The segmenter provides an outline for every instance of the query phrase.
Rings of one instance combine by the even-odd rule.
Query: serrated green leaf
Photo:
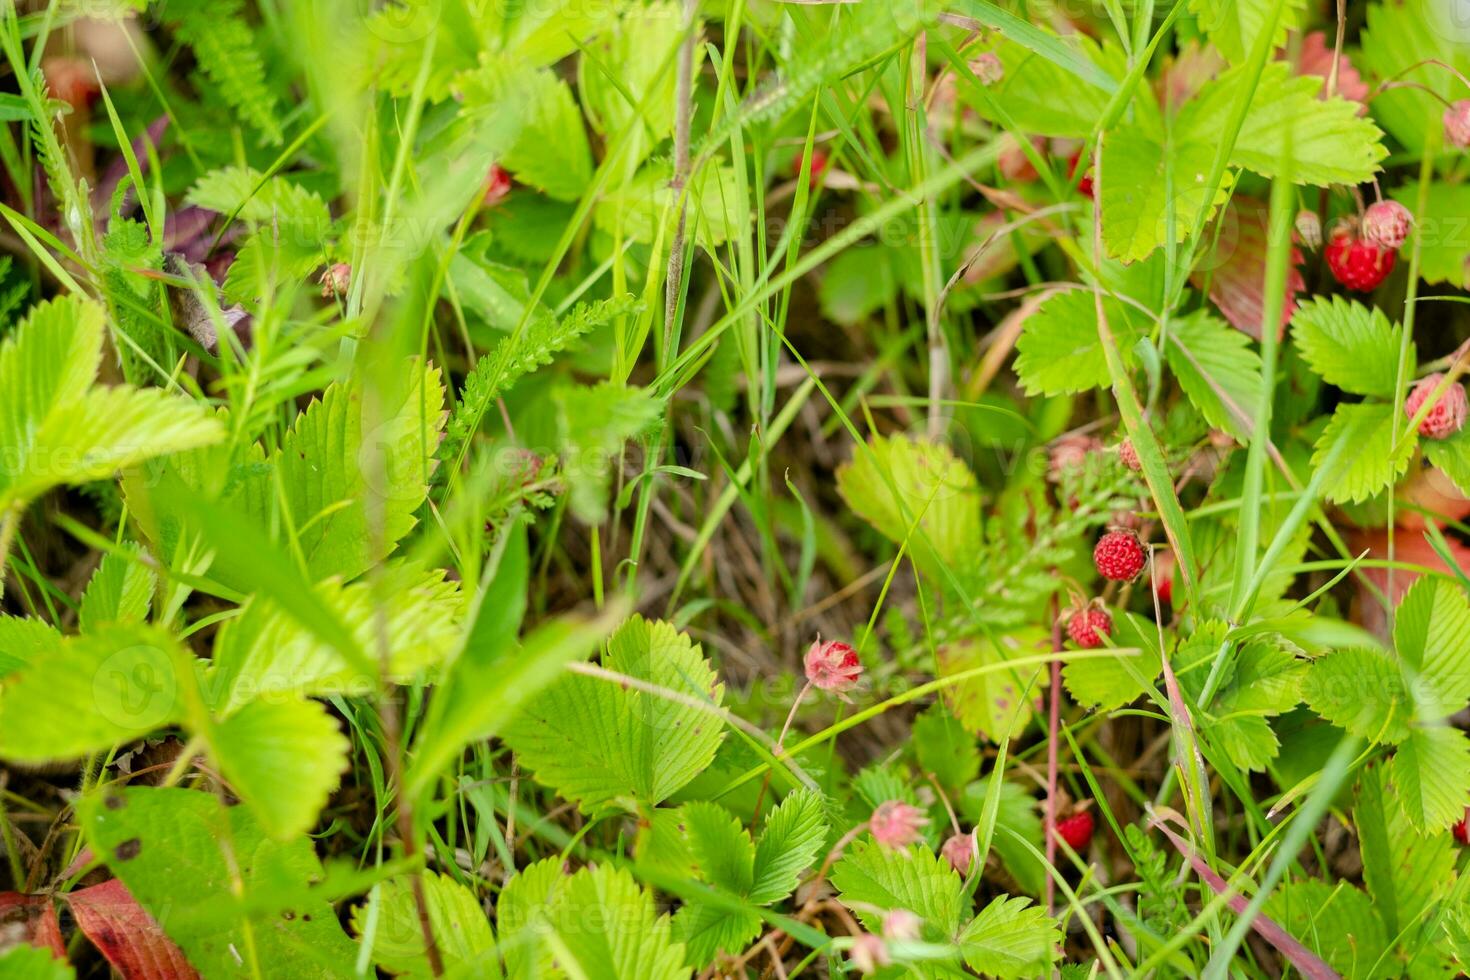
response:
[[[508,976],[514,980],[535,980],[552,975],[552,953],[544,937],[548,910],[568,877],[561,859],[553,857],[541,860],[522,868],[507,881],[497,900],[496,923],[500,933],[500,950],[504,957]]]
[[[1338,502],[1361,503],[1386,490],[1406,471],[1415,447],[1414,439],[1399,439],[1396,451],[1394,445],[1399,430],[1391,404],[1383,403],[1340,404],[1316,444],[1312,462],[1313,467],[1324,466],[1333,447],[1341,440],[1349,448],[1340,454],[1336,464],[1326,478],[1324,492],[1328,499]]]
[[[1448,830],[1450,826],[1464,818],[1470,802],[1470,742],[1464,733],[1448,726],[1415,727],[1397,749],[1392,762],[1392,777],[1402,806],[1412,825],[1420,831],[1435,832]]]
[[[879,934],[884,914],[896,910],[907,910],[925,920],[927,937],[949,939],[956,935],[968,904],[963,894],[961,879],[944,859],[917,845],[902,850],[886,848],[864,838],[853,843],[832,867],[831,880],[844,904],[853,911],[869,931]]]
[[[1090,291],[1074,289],[1059,293],[1046,300],[1027,321],[1017,344],[1018,356],[1015,369],[1027,394],[1053,396],[1080,392],[1109,385],[1110,380],[1099,336],[1094,294]],[[1103,305],[1105,315],[1126,363],[1131,364],[1133,347],[1142,333],[1143,314],[1117,300],[1106,298]]]
[[[1290,176],[1295,183],[1322,186],[1363,183],[1371,179],[1387,153],[1378,127],[1359,113],[1360,104],[1337,96],[1323,101],[1318,97],[1325,81],[1317,76],[1294,76],[1286,63],[1268,63],[1261,75],[1229,163],[1268,177],[1276,176],[1283,160],[1290,159]],[[1181,109],[1173,131],[1175,140],[1194,140],[1211,145],[1226,131],[1228,120],[1251,80],[1247,66],[1241,66],[1204,85],[1196,96]]]
[[[1455,845],[1450,836],[1440,832],[1425,833],[1410,826],[1403,807],[1397,801],[1398,790],[1389,780],[1389,766],[1365,767],[1358,780],[1353,811],[1353,823],[1358,835],[1364,882],[1390,936],[1398,936],[1405,926],[1419,921],[1427,908],[1448,890],[1455,870]]]
[[[599,131],[614,135],[633,125],[639,130],[625,154],[635,163],[646,158],[657,143],[669,135],[673,126],[677,71],[663,69],[674,64],[671,53],[684,34],[684,18],[678,6],[668,0],[654,0],[649,4],[620,8],[624,15],[589,45],[592,56],[579,59],[579,88],[584,108]]]
[[[473,967],[475,977],[491,980],[501,977],[492,929],[479,901],[472,892],[448,876],[425,870],[419,873],[429,921],[443,964],[448,972]],[[378,912],[373,934],[373,962],[396,975],[422,977],[431,976],[412,879],[401,875],[378,885]],[[365,930],[367,904],[353,907],[351,918],[354,931],[361,936]]]
[[[1466,96],[1464,87],[1455,74],[1470,75],[1470,37],[1457,4],[1428,0],[1397,0],[1366,4],[1366,23],[1360,38],[1359,64],[1376,78],[1409,80],[1410,85],[1388,87],[1374,93],[1373,113],[1407,151],[1417,156],[1426,149],[1427,136],[1440,122],[1446,103]],[[1439,68],[1435,61],[1452,69]]]
[[[75,980],[75,970],[66,962],[56,959],[51,950],[22,943],[0,953],[0,975],[9,980]]]
[[[91,848],[125,884],[129,892],[160,921],[194,966],[208,977],[243,978],[271,975],[307,978],[353,978],[356,946],[346,936],[331,905],[310,887],[324,875],[308,838],[298,837],[288,842],[271,841],[261,830],[248,807],[226,807],[211,793],[177,788],[113,787],[86,796],[77,810]]]
[[[216,642],[212,667],[205,676],[206,693],[214,710],[226,715],[260,696],[358,694],[374,689],[377,678],[363,675],[340,651],[267,598],[256,596],[247,602],[240,615],[224,624]],[[457,584],[446,581],[443,569],[427,569],[411,561],[386,564],[379,582],[361,581],[345,587],[333,579],[318,584],[313,591],[355,637],[361,649],[372,651],[385,639],[389,653],[388,678],[407,684],[444,660],[462,639],[459,618],[461,596]]]
[[[1264,909],[1267,914],[1348,980],[1386,980],[1395,975],[1395,965],[1383,956],[1387,946],[1384,926],[1375,911],[1373,902],[1361,891],[1345,883],[1334,886],[1323,881],[1304,880],[1285,884],[1272,893]]]
[[[63,638],[60,632],[40,619],[0,615],[0,680],[40,658],[48,656],[60,646]]]
[[[852,459],[837,468],[837,489],[850,508],[892,542],[905,543],[914,564],[927,575],[939,577],[945,567],[960,563],[980,541],[981,532],[979,484],[974,474],[946,445],[896,435],[872,437],[866,448],[857,448]]]
[[[1165,357],[1182,390],[1211,426],[1227,431],[1244,444],[1253,427],[1253,406],[1260,387],[1260,359],[1247,336],[1203,310],[1170,324]]]
[[[1061,941],[1061,933],[1044,908],[1033,906],[1027,898],[1001,895],[992,900],[962,931],[958,940],[965,962],[978,973],[1010,980],[1044,974],[1051,959],[1053,947]]]
[[[1391,322],[1382,311],[1339,296],[1313,298],[1298,306],[1292,321],[1292,334],[1305,360],[1327,382],[1354,394],[1392,399],[1397,385],[1397,368],[1402,340],[1402,327]],[[1412,343],[1407,368],[1413,374],[1416,360]]]
[[[736,895],[745,896],[752,886],[754,878],[755,846],[738,819],[730,811],[715,803],[696,801],[681,807],[680,822],[700,871],[706,881]]]
[[[82,595],[78,611],[80,629],[85,632],[107,623],[146,621],[151,604],[153,591],[156,584],[156,575],[139,558],[114,552],[103,557]],[[0,644],[0,656],[3,656],[3,644]]]
[[[100,363],[104,315],[101,305],[71,295],[36,305],[0,349],[0,446],[5,450],[0,472],[0,507],[23,503],[56,485],[109,477],[117,470],[163,454],[206,445],[220,439],[225,431],[203,406],[155,389],[136,390],[128,387],[90,388]]]
[[[1208,35],[1210,40],[1233,65],[1243,63],[1259,36],[1273,20],[1277,0],[1190,0],[1190,10],[1196,15],[1200,28]],[[1305,0],[1285,0],[1281,16],[1276,22],[1272,47],[1278,47],[1284,40],[1288,31],[1299,23]]]
[[[983,101],[967,84],[959,86],[960,97],[985,118],[1005,114],[1021,132],[1076,139],[1090,137],[1097,120],[1104,116],[1109,100],[1108,91],[1087,81],[1053,61],[1042,57],[1018,43],[1004,40],[993,50],[1003,66],[1003,77],[989,92],[992,102]],[[1064,39],[1048,36],[1079,63],[1093,68],[1101,57],[1094,41],[1081,34],[1073,34]],[[991,113],[991,104],[1000,112]]]
[[[510,97],[525,101],[524,129],[500,162],[516,179],[559,201],[578,201],[592,180],[593,162],[580,110],[568,84],[549,69],[529,69],[521,65],[488,60],[473,72],[457,77],[452,85],[459,94],[464,111],[471,112]]]
[[[641,888],[626,871],[604,864],[594,869],[583,868],[560,884],[546,913],[546,926],[555,932],[570,959],[585,977],[622,977],[644,980],[688,980],[684,946],[673,940],[669,917],[657,915],[652,895]]]
[[[1335,651],[1314,661],[1303,683],[1303,698],[1325,720],[1362,738],[1396,743],[1407,736],[1414,711],[1395,661],[1381,651],[1369,648],[1348,648]]]
[[[1145,258],[1167,239],[1170,201],[1172,205],[1176,242],[1183,241],[1204,207],[1208,204],[1213,212],[1229,193],[1228,181],[1209,201],[1210,189],[1204,186],[1204,177],[1210,172],[1216,151],[1213,145],[1200,141],[1175,143],[1166,150],[1160,141],[1137,126],[1122,126],[1103,135],[1103,171],[1107,176],[1100,188],[1104,246],[1109,256],[1128,263]]]
[[[350,744],[337,722],[320,703],[302,700],[262,700],[252,702],[209,729],[208,737],[214,761],[242,801],[253,810],[263,831],[277,840],[290,840],[311,829],[347,767]]]
[[[752,903],[764,905],[783,899],[794,891],[801,872],[813,863],[827,838],[828,826],[823,813],[821,797],[808,789],[796,789],[769,813],[756,847],[753,884],[747,896]]]
[[[0,755],[15,760],[37,761],[72,758],[136,739],[187,717],[194,681],[192,660],[166,632],[141,625],[119,626],[68,638],[8,678],[0,697]]]
[[[1402,254],[1407,255],[1417,246],[1419,253],[1419,273],[1421,278],[1430,284],[1446,284],[1459,288],[1470,288],[1470,266],[1465,261],[1470,249],[1470,184],[1437,182],[1430,183],[1425,196],[1426,204],[1422,213],[1417,213],[1410,238]],[[1408,181],[1388,193],[1415,213],[1420,210],[1420,184],[1415,181]]]
[[[1421,447],[1426,458],[1446,476],[1462,493],[1470,494],[1470,431],[1463,429],[1446,439],[1421,439]]]
[[[1048,647],[1048,641],[1039,629],[1007,636],[969,638],[945,644],[936,651],[939,678],[943,678],[993,665],[999,669],[958,681],[944,688],[945,701],[962,724],[971,731],[995,741],[1020,734],[1031,717],[1032,703],[1047,682],[1044,666],[1035,664],[1014,668],[1003,667],[1011,659],[1035,654]]]
[[[1399,604],[1394,625],[1395,647],[1407,675],[1412,681],[1420,719],[1434,721],[1458,712],[1470,701],[1470,606],[1459,586],[1426,576],[1415,581]]]
[[[633,810],[658,805],[709,765],[723,737],[723,724],[712,710],[720,706],[724,690],[698,646],[668,623],[652,622],[635,615],[612,635],[602,665],[603,669],[673,693],[680,701],[587,675],[566,676],[530,700],[504,736],[534,777],[593,815],[617,808]]]

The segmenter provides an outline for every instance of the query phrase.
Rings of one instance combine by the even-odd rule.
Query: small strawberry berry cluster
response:
[[[1336,280],[1350,290],[1367,292],[1377,288],[1393,270],[1397,262],[1398,252],[1405,242],[1413,223],[1413,216],[1402,204],[1391,200],[1378,202],[1368,207],[1361,217],[1344,219],[1336,224],[1326,244],[1325,255],[1329,269]]]

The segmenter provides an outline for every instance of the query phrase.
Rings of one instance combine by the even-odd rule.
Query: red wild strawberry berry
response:
[[[1445,439],[1460,431],[1466,419],[1467,411],[1467,395],[1462,385],[1456,381],[1448,386],[1419,424],[1420,434],[1431,439]],[[1444,374],[1436,373],[1424,378],[1412,388],[1405,402],[1405,413],[1411,420],[1416,417],[1426,401],[1444,380]]]
[[[511,175],[498,164],[492,164],[490,170],[485,179],[483,193],[483,206],[488,207],[495,205],[508,196],[512,187]]]
[[[1130,530],[1110,530],[1100,538],[1094,550],[1094,563],[1100,575],[1112,581],[1130,581],[1137,577],[1146,564],[1146,552],[1137,534]]]
[[[1156,595],[1162,603],[1172,604],[1172,592],[1174,581],[1174,561],[1171,553],[1166,551],[1156,556],[1154,566],[1154,586]]]
[[[1094,821],[1090,812],[1085,810],[1057,822],[1055,828],[1056,835],[1076,852],[1082,852],[1090,843],[1094,830]]]
[[[811,151],[809,181],[810,186],[815,187],[823,173],[827,170],[830,164],[829,154],[823,149],[815,146]],[[797,156],[793,164],[793,173],[798,176],[805,161],[805,154]]]
[[[1119,458],[1125,467],[1134,472],[1141,472],[1142,468],[1135,448],[1130,439],[1125,438],[1118,447]]]
[[[1458,842],[1463,845],[1470,846],[1470,807],[1467,807],[1464,816],[1453,828],[1453,835]]]
[[[1363,236],[1365,240],[1386,249],[1397,251],[1404,244],[1413,223],[1413,216],[1406,207],[1396,201],[1389,200],[1377,202],[1366,209],[1362,222]]]
[[[1104,646],[1104,638],[1111,635],[1112,621],[1110,615],[1103,609],[1096,606],[1077,610],[1071,616],[1067,625],[1068,636],[1081,649],[1096,649]]]
[[[1325,252],[1329,268],[1336,280],[1349,289],[1362,292],[1368,292],[1378,287],[1392,271],[1396,263],[1397,253],[1359,237],[1355,228],[1350,224],[1342,224],[1334,230]]]
[[[1078,191],[1089,198],[1094,198],[1094,184],[1090,166],[1078,181]],[[1075,176],[1079,165],[1082,151],[1078,149],[1070,158],[1068,175],[1069,180]]]
[[[920,840],[921,830],[929,821],[918,807],[900,801],[890,800],[882,803],[875,809],[869,820],[869,829],[875,839],[881,846],[889,848],[903,848]]]
[[[804,657],[804,671],[809,682],[820,689],[829,691],[844,692],[853,688],[861,677],[863,669],[857,653],[849,644],[836,641],[823,642],[818,638],[810,647]]]
[[[1443,121],[1446,142],[1460,149],[1470,148],[1470,99],[1463,99],[1455,102],[1444,112]]]

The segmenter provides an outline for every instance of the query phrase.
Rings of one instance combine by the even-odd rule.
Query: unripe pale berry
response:
[[[804,657],[804,672],[809,682],[819,689],[837,692],[844,692],[853,688],[861,677],[863,669],[857,653],[849,644],[836,641],[823,642],[819,639],[813,642]]]
[[[1386,200],[1377,202],[1367,208],[1362,221],[1362,230],[1364,239],[1383,248],[1396,251],[1401,248],[1407,238],[1413,222],[1413,217],[1410,211],[1397,201]]]
[[[1463,149],[1470,148],[1470,98],[1457,101],[1447,108],[1443,117],[1445,139],[1448,144]]]
[[[1419,424],[1420,435],[1433,439],[1445,439],[1460,431],[1464,424],[1467,413],[1467,395],[1462,385],[1456,381],[1448,386]],[[1444,374],[1434,373],[1419,381],[1410,392],[1405,403],[1405,414],[1412,420],[1443,381]]]

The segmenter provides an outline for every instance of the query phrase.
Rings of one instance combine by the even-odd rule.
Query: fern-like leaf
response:
[[[284,136],[279,124],[277,99],[266,83],[264,63],[255,45],[253,31],[243,17],[243,0],[188,0],[170,5],[169,12],[179,18],[176,30],[179,39],[191,47],[201,70],[215,86],[221,97],[232,106],[272,144],[279,144]]]

